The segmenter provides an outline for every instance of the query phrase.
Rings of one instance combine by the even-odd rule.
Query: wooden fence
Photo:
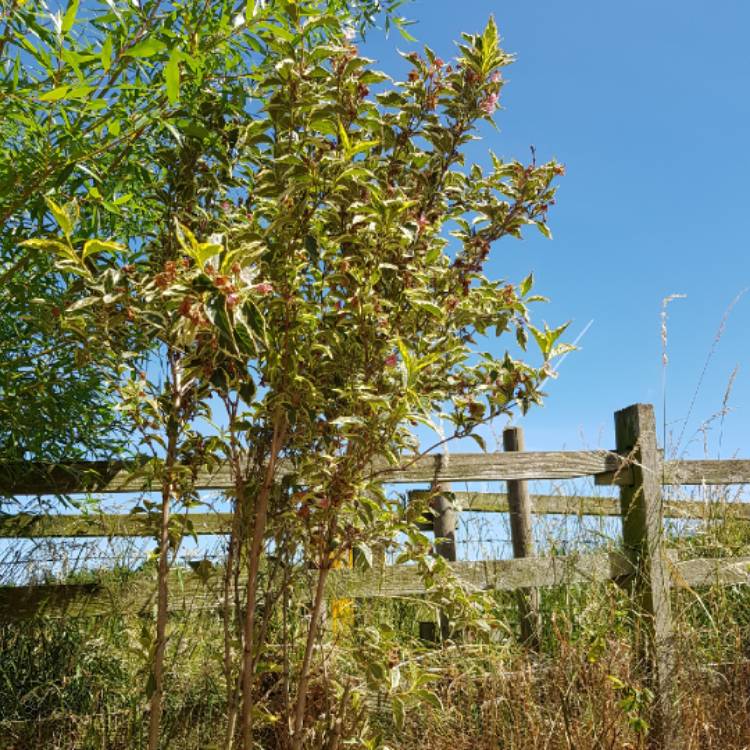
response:
[[[628,588],[647,628],[642,642],[648,678],[656,696],[656,716],[651,741],[654,746],[673,747],[676,720],[673,679],[670,586],[699,587],[750,583],[750,558],[702,558],[678,561],[663,546],[663,517],[706,518],[716,513],[715,506],[694,501],[662,501],[662,485],[722,485],[750,483],[750,460],[665,461],[658,449],[653,407],[639,403],[615,413],[616,447],[611,451],[524,452],[522,432],[516,427],[504,431],[504,452],[423,457],[396,467],[378,462],[370,470],[383,483],[427,483],[437,552],[449,560],[453,573],[464,585],[475,590],[516,590],[524,640],[534,648],[538,632],[537,588],[612,580]],[[113,611],[136,612],[152,607],[155,592],[124,584],[115,592],[101,582],[0,587],[0,620],[11,620],[43,614],[94,615]],[[0,466],[0,495],[142,492],[147,486],[147,467],[135,472],[128,466],[95,462],[60,465],[20,464]],[[533,513],[620,516],[624,540],[618,552],[535,558],[531,519]],[[153,536],[158,519],[148,515],[0,515],[0,538]],[[457,510],[509,513],[514,560],[456,561],[455,531]],[[331,571],[328,596],[365,598],[424,594],[425,589],[414,566],[393,566]],[[620,498],[529,495],[526,480],[557,480],[593,476],[597,485],[619,485]],[[221,591],[207,577],[176,569],[172,608],[220,604]],[[229,531],[228,515],[194,513],[187,516],[195,534],[221,534]],[[507,481],[507,493],[450,492],[450,482]],[[198,475],[196,489],[232,489],[228,468]],[[750,521],[750,504],[732,503],[721,508],[722,513]],[[279,476],[292,471],[288,464],[279,466]],[[422,635],[435,637],[426,624]]]

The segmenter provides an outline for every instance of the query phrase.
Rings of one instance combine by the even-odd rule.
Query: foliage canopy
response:
[[[293,749],[323,741],[327,730],[311,722],[305,707],[320,627],[327,573],[358,549],[368,557],[374,545],[390,544],[400,531],[409,534],[409,554],[423,561],[430,544],[413,527],[413,515],[386,498],[373,465],[377,459],[400,465],[422,453],[413,427],[442,420],[452,426],[445,439],[476,435],[477,427],[501,413],[538,402],[564,327],[539,330],[529,321],[532,277],[518,284],[486,278],[484,269],[494,243],[531,225],[544,232],[560,164],[507,162],[492,153],[490,169],[464,164],[464,150],[482,122],[493,120],[510,57],[501,49],[494,20],[479,34],[465,34],[456,59],[447,64],[430,49],[410,54],[407,80],[395,82],[360,54],[353,39],[381,3],[364,3],[354,16],[341,1],[291,0],[235,6],[226,2],[155,3],[140,6],[114,4],[82,21],[77,3],[44,24],[36,4],[18,6],[0,42],[9,51],[3,82],[12,113],[3,133],[2,173],[9,275],[31,274],[41,305],[60,313],[60,324],[42,332],[70,343],[59,353],[96,378],[93,403],[103,388],[117,402],[121,420],[153,449],[153,467],[162,487],[158,619],[153,649],[151,747],[157,747],[166,642],[169,553],[185,530],[169,513],[176,503],[194,503],[191,476],[203,464],[227,461],[233,474],[235,519],[224,573],[228,746],[239,740],[249,750],[258,721],[259,685],[270,675],[284,674],[287,741]],[[315,577],[310,619],[298,634],[282,633],[297,648],[294,664],[283,668],[266,653],[286,592],[311,576]],[[542,353],[540,365],[485,351],[487,335],[508,336],[524,350],[531,337]],[[195,426],[217,401],[227,409],[223,427],[208,437]],[[455,622],[476,612],[471,596],[453,596]],[[282,461],[288,479],[280,489],[276,480]],[[47,128],[49,146],[32,148]],[[31,300],[11,296],[9,305],[30,305]]]

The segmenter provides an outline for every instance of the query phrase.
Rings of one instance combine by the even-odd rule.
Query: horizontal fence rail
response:
[[[42,514],[20,513],[0,515],[0,538],[40,538],[151,537],[158,532],[159,514],[130,513],[126,514]],[[618,517],[622,514],[619,498],[552,494],[531,494],[532,514],[541,515],[609,516]],[[681,519],[730,518],[740,520],[750,520],[750,503],[730,502],[709,502],[689,500],[673,500],[664,502],[664,518]],[[457,510],[486,513],[509,513],[508,493],[462,492],[458,491],[450,493]],[[227,513],[195,513],[173,514],[173,518],[181,520],[185,534],[218,535],[229,533],[231,525],[231,514]],[[429,490],[413,490],[408,495],[414,500],[430,497]],[[424,525],[432,528],[431,521]]]
[[[633,574],[634,570],[627,558],[618,552],[545,557],[448,563],[448,568],[457,581],[471,591],[509,591],[521,588],[538,588],[598,583],[610,581],[620,582]],[[0,587],[0,621],[25,619],[41,615],[53,617],[138,614],[150,611],[156,600],[155,582],[134,573],[130,578],[122,581]],[[369,570],[332,570],[328,575],[327,594],[328,598],[387,598],[420,596],[428,593],[416,565],[395,565]],[[667,555],[672,588],[689,588],[750,584],[750,557],[724,558],[698,558],[681,561]],[[223,607],[222,579],[214,566],[197,563],[199,573],[189,569],[173,569],[170,574],[170,609],[174,611],[219,608]]]
[[[742,484],[750,483],[750,460],[704,460],[670,461],[664,462],[664,476],[661,484],[678,485],[719,485]]]
[[[158,533],[159,515],[138,513],[120,514],[60,514],[54,515],[21,513],[17,514],[0,515],[0,538],[56,538],[79,537],[85,538],[100,537],[151,537]],[[208,535],[229,533],[231,525],[231,515],[226,513],[191,513],[187,514],[173,513],[172,518],[182,522],[185,534]]]
[[[501,453],[463,453],[447,455],[438,454],[403,459],[401,465],[393,466],[383,461],[374,463],[370,469],[371,476],[385,483],[400,483],[540,479],[568,479],[601,474],[603,483],[610,483],[609,478],[626,481],[628,475],[627,460],[612,452],[603,451],[564,451],[530,452],[512,455]],[[141,492],[157,485],[149,475],[154,473],[146,461],[139,467],[138,462],[76,462],[51,465],[32,463],[0,464],[0,494],[15,495],[72,494],[86,492],[98,492],[107,494]],[[233,484],[229,467],[224,465],[212,471],[201,470],[191,484],[198,490],[232,490]],[[278,478],[294,475],[293,467],[287,462],[281,461],[277,472]]]
[[[599,485],[628,485],[632,483],[632,474],[627,457],[612,451],[542,451],[538,452],[432,455],[404,460],[399,467],[380,462],[371,466],[371,476],[385,483],[452,482],[534,480],[558,480],[592,476]],[[110,494],[150,491],[157,484],[149,475],[148,463],[138,470],[138,462],[77,462],[54,464],[22,462],[10,464],[0,464],[0,495],[58,495],[91,492]],[[722,485],[750,483],[750,460],[688,460],[663,462],[661,483],[667,485]],[[229,467],[223,465],[212,471],[201,470],[195,478],[194,487],[199,490],[231,490],[233,486]],[[293,466],[281,461],[278,477],[294,476]]]
[[[532,513],[538,515],[619,516],[622,512],[619,498],[609,497],[552,494],[531,494]],[[663,515],[667,518],[703,519],[716,516],[750,520],[750,503],[701,501],[677,499],[663,502]],[[454,500],[456,507],[462,511],[489,513],[507,513],[510,509],[507,493],[474,492],[455,491],[450,493]],[[431,493],[427,490],[413,490],[409,494],[412,499],[428,498]],[[2,536],[2,526],[0,522],[0,536]]]

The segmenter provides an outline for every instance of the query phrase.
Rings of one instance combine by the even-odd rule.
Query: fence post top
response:
[[[618,451],[628,450],[642,440],[643,435],[650,435],[655,447],[656,443],[656,425],[654,408],[652,404],[637,403],[615,412],[614,418],[615,422],[615,440]]]
[[[616,411],[614,415],[623,415],[623,416],[631,414],[643,414],[654,411],[654,406],[650,403],[637,402]]]

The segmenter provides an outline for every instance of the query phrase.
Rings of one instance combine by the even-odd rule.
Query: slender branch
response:
[[[151,698],[149,722],[148,750],[158,750],[159,742],[163,693],[163,669],[167,638],[166,631],[168,612],[169,536],[170,503],[174,492],[174,470],[177,463],[177,447],[180,429],[179,414],[181,407],[182,385],[180,364],[175,354],[171,353],[169,357],[172,383],[172,400],[167,427],[167,450],[162,481],[162,494],[160,528],[156,638],[156,646],[153,665],[154,691]]]
[[[242,680],[242,709],[241,716],[242,750],[252,750],[252,715],[253,699],[252,695],[253,685],[253,656],[255,629],[255,619],[259,569],[268,515],[269,501],[274,481],[276,465],[286,436],[287,426],[285,414],[275,417],[270,454],[263,483],[257,498],[253,534],[248,564],[247,598],[244,631]]]
[[[292,750],[303,750],[303,733],[308,681],[313,650],[318,633],[318,629],[325,600],[325,586],[328,575],[330,562],[326,562],[319,570],[317,584],[312,611],[310,624],[308,630],[305,653],[299,676],[294,715],[294,728],[292,740]]]

